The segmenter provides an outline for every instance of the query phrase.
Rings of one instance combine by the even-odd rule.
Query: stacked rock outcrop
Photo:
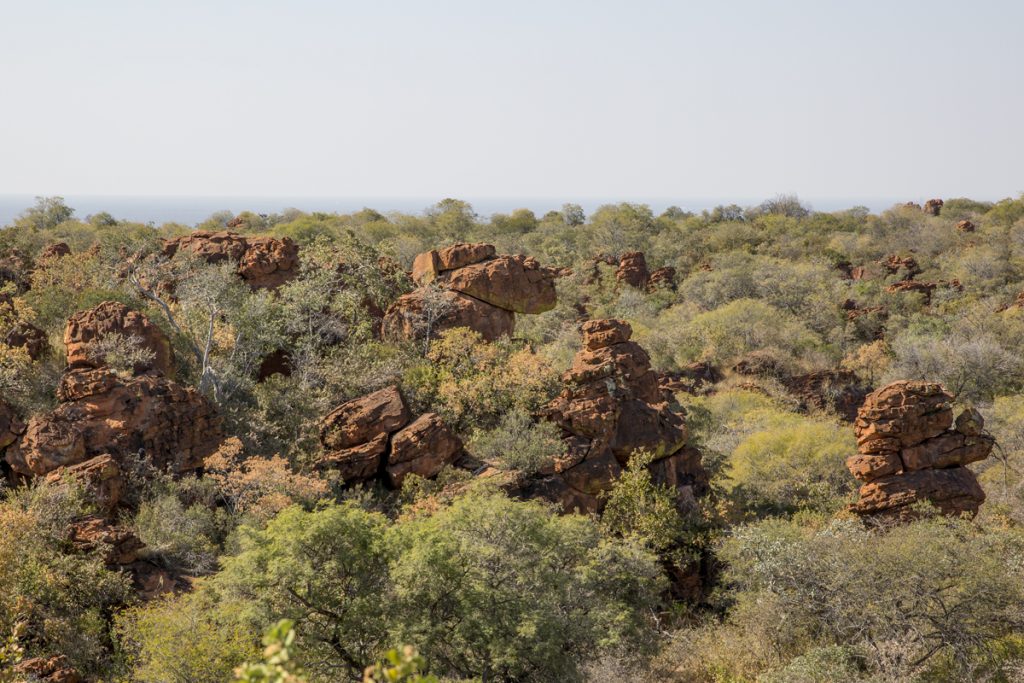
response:
[[[940,215],[944,202],[941,198],[934,198],[926,201],[923,208],[924,212],[932,216],[936,216]]]
[[[0,342],[12,349],[24,349],[31,360],[39,360],[49,349],[49,341],[44,331],[20,318],[13,298],[7,294],[0,294],[0,322],[3,326],[0,330]]]
[[[92,354],[92,345],[111,335],[119,335],[127,339],[135,339],[140,346],[152,353],[152,360],[139,363],[134,369],[134,373],[154,372],[168,376],[172,375],[173,355],[170,342],[166,334],[143,314],[132,310],[120,302],[108,301],[87,310],[76,313],[69,318],[64,333],[68,367],[72,369],[94,369],[102,367],[102,362]]]
[[[110,507],[116,506],[120,484],[114,482],[129,458],[144,457],[152,466],[178,474],[201,468],[203,459],[215,450],[221,439],[221,421],[213,406],[202,394],[159,375],[170,366],[170,347],[165,335],[143,315],[114,302],[107,302],[71,317],[66,330],[68,372],[63,375],[57,388],[58,406],[52,411],[34,416],[23,426],[6,406],[0,406],[0,446],[7,445],[4,459],[15,473],[25,476],[44,476],[59,471],[75,471],[99,479],[100,500],[106,499]],[[134,370],[140,375],[124,378],[101,366],[88,354],[88,344],[113,332],[138,336],[154,353],[154,361]]]
[[[859,453],[847,459],[847,466],[856,478],[862,481],[859,500],[851,506],[851,510],[861,515],[899,518],[910,513],[909,506],[920,501],[929,501],[945,514],[976,513],[986,497],[974,475],[965,465],[988,458],[995,440],[983,433],[983,419],[975,409],[967,409],[954,420],[951,404],[952,397],[940,384],[914,381],[898,381],[871,393],[859,411],[855,426]]]
[[[599,265],[603,264],[615,267],[616,282],[642,290],[649,291],[660,288],[676,289],[676,272],[674,267],[666,266],[650,271],[646,262],[645,253],[638,251],[627,251],[617,257],[604,254],[594,257],[591,261],[591,272],[588,278],[587,283],[594,283],[601,278]]]
[[[551,310],[557,303],[554,283],[558,271],[540,265],[534,258],[520,255],[497,255],[494,246],[486,244],[457,244],[444,249],[427,251],[417,256],[413,264],[412,277],[419,288],[399,298],[385,313],[382,327],[385,336],[395,339],[414,339],[455,327],[468,327],[478,332],[488,341],[512,334],[516,314],[536,314]]]
[[[965,219],[958,222],[956,226],[957,230],[961,232],[968,233],[973,232],[977,229],[975,225],[971,220]]]
[[[559,502],[565,510],[596,511],[601,507],[600,493],[609,489],[636,449],[645,449],[655,455],[651,468],[656,480],[680,490],[680,504],[686,506],[706,490],[708,479],[702,466],[700,452],[687,445],[687,431],[682,410],[666,399],[659,387],[658,376],[651,368],[648,354],[631,338],[632,328],[622,320],[592,320],[582,324],[583,349],[576,354],[571,368],[564,377],[567,387],[559,396],[542,409],[540,417],[554,422],[561,427],[567,454],[555,462],[547,476],[528,483],[522,493]]]
[[[299,247],[289,238],[277,238],[266,236],[246,236],[230,231],[196,231],[185,236],[165,241],[162,254],[171,259],[179,253],[188,252],[210,263],[217,263],[230,260],[237,263],[237,274],[253,289],[278,288],[299,274]]]
[[[426,478],[434,477],[447,465],[453,464],[463,453],[463,444],[436,413],[425,413],[414,420],[398,388],[390,386],[367,395],[346,402],[327,415],[321,422],[320,440],[325,452],[317,463],[318,468],[337,471],[345,483],[356,483],[378,478],[386,480],[391,487],[400,488],[407,475],[414,474]]]

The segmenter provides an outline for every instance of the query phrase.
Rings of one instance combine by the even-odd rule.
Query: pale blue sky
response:
[[[996,198],[1024,191],[1024,1],[719,1],[386,1],[0,0],[0,193],[396,197],[765,197],[792,191],[806,198],[969,196]]]

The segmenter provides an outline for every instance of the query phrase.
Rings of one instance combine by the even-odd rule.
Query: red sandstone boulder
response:
[[[3,337],[3,343],[7,346],[14,349],[20,348],[25,350],[31,360],[37,360],[46,354],[50,347],[48,338],[45,332],[30,323],[19,321],[9,328]]]
[[[40,253],[39,260],[55,260],[71,254],[71,249],[65,242],[58,242],[47,245]]]
[[[395,434],[391,442],[391,450],[386,463],[386,473],[393,488],[400,488],[406,476],[411,473],[426,478],[433,478],[447,465],[453,464],[462,452],[463,445],[461,441],[445,424],[437,413],[426,413]]]
[[[98,455],[109,454],[120,462],[122,458],[143,455],[155,466],[173,473],[182,473],[200,468],[204,458],[215,450],[221,439],[220,420],[211,404],[196,390],[184,387],[168,379],[148,376],[123,379],[105,370],[77,370],[65,373],[58,388],[59,406],[53,411],[32,417],[20,439],[6,451],[5,458],[15,472],[26,475],[44,475],[58,468],[78,464]]]
[[[102,549],[105,553],[105,562],[112,566],[121,566],[130,564],[138,559],[138,552],[146,547],[130,529],[113,525],[102,517],[90,516],[73,522],[70,529],[69,541],[74,549],[79,552],[91,552]]]
[[[922,272],[915,258],[912,256],[901,257],[897,255],[889,255],[879,263],[888,275],[894,275],[903,270],[905,280],[912,280],[914,276],[918,275]]]
[[[390,386],[365,396],[354,399],[344,403],[326,416],[321,423],[320,438],[322,444],[327,448],[335,450],[349,448],[366,443],[382,435],[386,435],[398,430],[408,423],[411,417],[405,402],[396,386]]]
[[[567,454],[554,464],[554,473],[544,480],[525,485],[526,495],[538,495],[582,511],[593,511],[600,508],[599,494],[609,488],[636,449],[646,449],[655,455],[653,468],[665,482],[674,482],[679,487],[694,486],[696,495],[706,490],[707,479],[696,451],[675,457],[686,449],[687,432],[682,411],[665,400],[646,352],[630,339],[632,331],[627,322],[616,320],[591,320],[582,325],[583,349],[575,356],[571,369],[565,374],[566,389],[542,409],[540,416],[561,426]]]
[[[154,354],[151,362],[137,364],[133,373],[138,374],[151,371],[167,376],[173,375],[173,354],[169,338],[142,313],[130,309],[120,302],[107,301],[87,310],[79,312],[69,318],[64,335],[68,366],[72,369],[93,369],[102,367],[102,361],[94,357],[92,345],[110,335],[119,335],[127,339],[137,339],[140,346]]]
[[[932,216],[936,216],[940,215],[944,202],[941,198],[934,198],[926,201],[923,208],[924,212]]]
[[[556,272],[552,269],[544,268],[533,258],[520,255],[497,257],[450,271],[446,271],[443,277],[444,286],[508,311],[529,314],[543,313],[554,308],[557,302],[555,286]]]
[[[885,476],[865,484],[861,487],[859,500],[851,506],[851,510],[859,514],[887,513],[898,518],[908,514],[906,507],[918,502],[927,501],[933,504],[944,514],[952,515],[965,513],[975,514],[985,499],[985,495],[972,472],[962,466],[946,469],[927,469],[908,473]]]
[[[515,320],[514,313],[455,291],[420,288],[399,298],[389,308],[382,321],[382,336],[388,339],[421,339],[429,333],[432,338],[442,331],[458,327],[466,327],[479,333],[487,341],[494,341],[504,336],[510,336],[514,330]]]
[[[238,274],[254,289],[274,289],[290,281],[299,274],[299,247],[289,238],[278,239],[271,237],[252,237],[246,239],[247,247],[239,261]]]
[[[887,451],[897,451],[904,447],[916,444],[940,434],[953,425],[953,415],[951,406],[952,396],[938,383],[898,380],[868,395],[858,414],[855,427],[858,445],[862,452],[873,453]]]
[[[663,288],[674,291],[676,288],[676,268],[669,266],[664,266],[651,272],[648,284],[649,289]]]
[[[493,245],[481,243],[461,243],[439,250],[433,250],[419,254],[414,261],[412,269],[412,279],[418,285],[424,285],[436,279],[442,272],[454,270],[494,258],[497,253]]]
[[[379,474],[389,442],[389,434],[385,432],[371,438],[367,442],[358,444],[350,447],[329,451],[317,459],[316,465],[317,469],[336,471],[345,483],[351,483],[364,481],[374,478]]]
[[[834,410],[842,419],[852,422],[856,419],[859,408],[869,391],[852,372],[844,370],[837,371],[822,371],[791,377],[785,377],[781,380],[786,389],[799,400],[799,409],[805,411],[820,410]]]
[[[864,483],[860,490],[860,498],[850,509],[860,514],[883,514],[900,518],[910,513],[905,508],[919,501],[930,501],[946,514],[976,513],[985,497],[973,474],[965,465],[988,458],[995,441],[983,432],[984,422],[979,412],[973,409],[965,410],[954,422],[950,403],[953,397],[936,383],[902,381],[893,383],[869,395],[859,412],[855,427],[859,453],[847,459],[847,466],[855,477]]]
[[[80,674],[72,668],[65,655],[57,655],[50,657],[36,657],[23,660],[13,666],[13,672],[18,676],[17,681],[33,681],[39,683],[81,683],[83,680]]]
[[[0,398],[0,451],[15,442],[25,430],[25,424],[21,421],[13,408],[4,400]]]
[[[650,279],[650,275],[643,252],[633,251],[623,253],[620,257],[619,264],[616,273],[616,281],[623,283],[638,289],[646,289]]]
[[[59,468],[46,475],[46,482],[55,483],[73,477],[84,484],[89,495],[97,504],[104,515],[110,515],[117,506],[121,498],[124,484],[120,466],[110,455],[104,454],[78,464]]]
[[[217,263],[231,260],[238,263],[237,273],[254,289],[275,288],[295,277],[299,271],[299,259],[298,246],[289,238],[280,239],[268,236],[256,237],[245,236],[229,231],[195,231],[188,235],[165,241],[162,254],[169,259],[182,252],[188,252],[208,263]]]
[[[958,222],[956,226],[957,230],[961,232],[968,233],[976,231],[976,225],[971,221],[966,219]]]

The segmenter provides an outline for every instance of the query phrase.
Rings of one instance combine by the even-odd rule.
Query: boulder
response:
[[[389,308],[382,321],[382,336],[394,340],[424,339],[429,329],[431,338],[444,330],[460,327],[466,327],[479,333],[487,341],[494,341],[504,336],[510,336],[514,329],[515,319],[514,312],[497,307],[456,291],[421,288],[398,298]]]
[[[419,254],[414,260],[412,271],[412,279],[418,285],[424,285],[435,280],[442,272],[454,270],[495,258],[496,252],[494,245],[479,243],[461,243],[439,250],[433,250]]]
[[[25,350],[31,360],[35,361],[44,356],[50,348],[48,338],[45,332],[28,322],[18,321],[7,330],[3,337],[3,343],[10,348],[16,349],[20,348]]]
[[[939,216],[941,212],[944,202],[941,198],[934,198],[926,201],[923,207],[923,211],[927,214],[933,216]]]
[[[71,249],[66,243],[62,242],[48,244],[40,253],[39,256],[39,261],[48,260],[55,260],[71,254]]]
[[[870,390],[863,385],[854,373],[846,370],[838,371],[822,371],[795,376],[782,378],[782,385],[799,400],[799,409],[804,411],[819,410],[832,410],[844,420],[852,422],[856,419],[859,409]]]
[[[120,501],[124,485],[121,469],[116,460],[106,453],[78,464],[59,468],[46,475],[46,482],[55,483],[72,476],[84,484],[89,495],[103,514],[108,516],[113,513]]]
[[[976,231],[976,225],[971,221],[966,219],[958,222],[956,225],[957,230],[961,232],[968,233]]]
[[[555,286],[556,272],[552,269],[544,268],[533,258],[520,255],[498,257],[445,272],[443,276],[444,285],[448,288],[508,311],[527,314],[537,314],[553,309],[557,302]]]
[[[426,413],[395,434],[391,441],[391,448],[386,465],[386,471],[390,484],[395,488],[400,488],[406,476],[411,473],[426,478],[433,478],[447,465],[454,463],[462,452],[463,446],[461,441],[445,424],[437,413]]]
[[[622,320],[591,320],[581,326],[583,349],[576,354],[570,369],[563,378],[567,388],[541,410],[540,417],[560,425],[567,452],[543,481],[522,486],[527,495],[535,495],[585,511],[600,509],[600,492],[608,490],[635,450],[644,449],[654,454],[652,469],[660,479],[680,490],[690,486],[689,492],[681,498],[690,499],[707,491],[707,480],[698,450],[686,448],[687,431],[682,410],[663,395],[647,353],[631,339],[632,329]]]
[[[888,256],[879,263],[888,275],[894,275],[903,270],[905,280],[912,280],[914,277],[922,272],[920,267],[916,260],[913,256],[909,256],[901,257],[895,254]]]
[[[849,509],[861,515],[881,514],[898,519],[910,514],[906,507],[920,501],[929,500],[945,514],[976,513],[985,497],[973,474],[965,465],[988,458],[995,441],[984,433],[983,419],[977,410],[969,408],[954,420],[951,405],[952,397],[940,384],[900,380],[869,394],[858,414],[855,426],[859,453],[847,459],[847,468],[862,483],[859,500]]]
[[[32,681],[38,683],[80,683],[84,680],[79,673],[72,668],[65,655],[56,655],[49,657],[36,657],[25,659],[13,665],[12,671],[18,678],[10,680],[25,681]]]
[[[379,474],[387,450],[389,435],[385,432],[371,438],[367,441],[350,447],[329,451],[317,459],[316,464],[317,469],[336,471],[344,483],[352,483],[364,481],[374,478]]]
[[[26,425],[21,420],[12,406],[2,399],[0,399],[0,451],[15,442],[25,430]]]
[[[135,374],[151,372],[167,376],[173,375],[173,354],[170,342],[166,334],[149,320],[143,313],[129,309],[126,305],[115,301],[107,301],[87,310],[78,312],[70,317],[65,328],[64,337],[68,367],[72,369],[94,369],[102,367],[102,361],[92,356],[92,345],[110,335],[119,335],[125,338],[137,338],[141,347],[150,351],[154,355],[151,361],[137,364],[133,370]]]
[[[651,272],[647,287],[652,290],[659,288],[669,289],[675,291],[677,285],[676,280],[676,268],[669,266],[664,266]]]
[[[638,289],[646,289],[650,279],[650,275],[643,252],[634,251],[624,253],[620,256],[619,263],[616,273],[616,280],[620,282]]]
[[[252,289],[275,289],[293,279],[299,272],[299,249],[297,244],[289,238],[257,237],[246,238],[247,248],[239,260],[238,273]]]
[[[112,566],[125,566],[138,560],[138,552],[146,547],[133,531],[125,527],[117,526],[99,516],[87,516],[71,523],[68,541],[77,552],[91,552],[103,549],[106,564]]]
[[[19,474],[42,476],[59,468],[78,464],[99,455],[109,454],[123,466],[126,458],[143,456],[155,467],[177,474],[198,469],[206,456],[214,451],[221,440],[221,421],[212,405],[195,389],[184,387],[168,379],[148,375],[127,379],[121,378],[105,369],[75,370],[65,373],[58,388],[59,405],[52,411],[31,417],[23,435],[6,452],[5,456],[12,469]]]
[[[268,288],[273,289],[289,281],[299,274],[299,252],[297,244],[289,238],[260,237],[244,236],[231,231],[194,231],[188,235],[165,241],[162,252],[165,257],[172,258],[185,251],[209,263],[218,263],[226,261],[237,262],[237,274],[254,289]]]
[[[325,448],[332,450],[348,449],[374,440],[383,435],[387,435],[400,429],[408,423],[411,416],[403,398],[396,386],[390,386],[365,396],[348,401],[329,413],[321,422],[320,439]]]

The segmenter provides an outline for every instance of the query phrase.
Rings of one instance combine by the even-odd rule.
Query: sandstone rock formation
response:
[[[39,260],[55,260],[71,254],[71,249],[65,242],[58,242],[47,245],[40,253]]]
[[[686,447],[687,433],[682,410],[664,398],[646,352],[630,338],[633,331],[626,322],[619,320],[592,320],[582,324],[583,349],[578,353],[565,377],[566,389],[543,409],[540,416],[559,425],[567,448],[566,456],[555,462],[549,477],[527,483],[522,494],[546,498],[561,503],[565,510],[597,511],[600,507],[599,493],[609,489],[636,449],[646,449],[654,454],[655,460],[651,467],[656,479],[679,490],[681,503],[685,505],[707,488],[707,479],[698,450]]]
[[[317,468],[335,470],[347,484],[379,478],[386,479],[391,486],[399,488],[407,475],[413,473],[426,478],[435,477],[446,465],[453,464],[463,453],[463,444],[437,414],[427,413],[414,420],[398,388],[391,386],[346,402],[327,415],[321,422],[320,441],[326,452],[317,462]]]
[[[780,380],[785,388],[799,400],[799,409],[804,411],[819,410],[833,410],[842,419],[853,422],[858,414],[858,409],[869,392],[862,384],[855,374],[846,370],[822,371],[784,378]]]
[[[652,272],[649,279],[648,284],[648,289],[665,288],[672,290],[676,290],[676,268],[669,266],[664,266]]]
[[[25,430],[25,425],[19,418],[13,407],[9,405],[6,401],[0,398],[0,449],[3,449],[15,442]]]
[[[82,677],[70,664],[64,655],[57,655],[50,657],[36,657],[25,659],[14,665],[12,671],[20,678],[14,679],[20,681],[32,681],[40,683],[81,683]]]
[[[921,294],[925,305],[930,305],[932,296],[936,289],[942,288],[953,289],[961,292],[963,288],[959,280],[954,279],[950,281],[943,280],[931,282],[908,280],[896,282],[887,287],[886,291],[890,293],[903,293],[907,292]]]
[[[944,202],[941,198],[934,198],[926,201],[923,208],[924,212],[932,216],[936,216],[940,215]]]
[[[847,467],[862,483],[859,499],[850,509],[861,515],[901,518],[911,512],[906,507],[924,499],[929,501],[946,514],[976,513],[985,496],[972,472],[964,466],[988,457],[995,441],[984,433],[982,416],[973,409],[966,410],[954,421],[950,403],[953,397],[938,383],[899,380],[870,394],[859,411],[855,426],[859,453],[847,459]]]
[[[46,475],[46,482],[55,483],[70,477],[74,477],[85,486],[90,496],[104,515],[112,515],[121,499],[124,485],[121,469],[116,460],[108,454],[103,454],[77,464],[59,468]]]
[[[196,231],[188,235],[166,241],[163,248],[163,255],[171,259],[178,253],[187,251],[209,263],[217,263],[229,260],[237,263],[237,274],[254,289],[275,288],[293,279],[299,272],[299,247],[290,238],[258,237],[244,236],[231,231]]]
[[[672,400],[673,395],[678,392],[697,394],[701,389],[715,384],[723,379],[722,372],[708,361],[702,362],[698,361],[690,364],[678,372],[660,373],[659,378],[659,387],[667,400]]]
[[[907,256],[903,257],[893,254],[878,262],[888,275],[894,275],[902,270],[904,274],[904,280],[912,280],[914,277],[922,272],[916,260],[913,256]]]
[[[80,464],[99,455],[108,454],[123,465],[128,457],[142,456],[154,466],[177,474],[201,468],[204,458],[215,450],[221,439],[221,422],[212,405],[196,390],[184,387],[168,379],[146,375],[125,380],[104,369],[92,370],[73,370],[65,373],[58,388],[59,405],[53,411],[31,417],[22,436],[5,452],[5,459],[15,472],[27,476],[43,476],[59,468]]]
[[[971,221],[966,219],[958,222],[956,226],[958,231],[966,233],[973,232],[976,230],[976,225]]]
[[[413,339],[435,334],[446,329],[464,326],[477,331],[489,342],[513,332],[515,313],[534,314],[550,310],[557,303],[554,281],[558,273],[553,269],[542,267],[533,257],[497,255],[493,246],[486,244],[457,244],[447,248],[426,252],[416,256],[411,277],[420,288],[399,298],[388,310],[383,319],[382,334],[393,339]]]
[[[64,333],[68,368],[73,369],[94,369],[102,367],[102,361],[93,356],[93,344],[110,335],[119,335],[127,339],[136,338],[140,346],[154,354],[151,361],[137,364],[134,370],[135,374],[150,372],[171,376],[173,367],[173,355],[170,342],[166,334],[142,313],[130,309],[120,302],[107,301],[87,310],[78,312],[69,318]]]
[[[21,319],[13,298],[8,294],[0,294],[0,320],[6,328],[0,328],[0,342],[12,349],[24,349],[31,360],[39,360],[49,349],[49,343],[46,333],[32,324]]]
[[[646,289],[650,279],[650,274],[646,262],[645,256],[643,252],[636,251],[624,252],[620,257],[618,267],[616,273],[616,280],[620,282],[638,289]]]

